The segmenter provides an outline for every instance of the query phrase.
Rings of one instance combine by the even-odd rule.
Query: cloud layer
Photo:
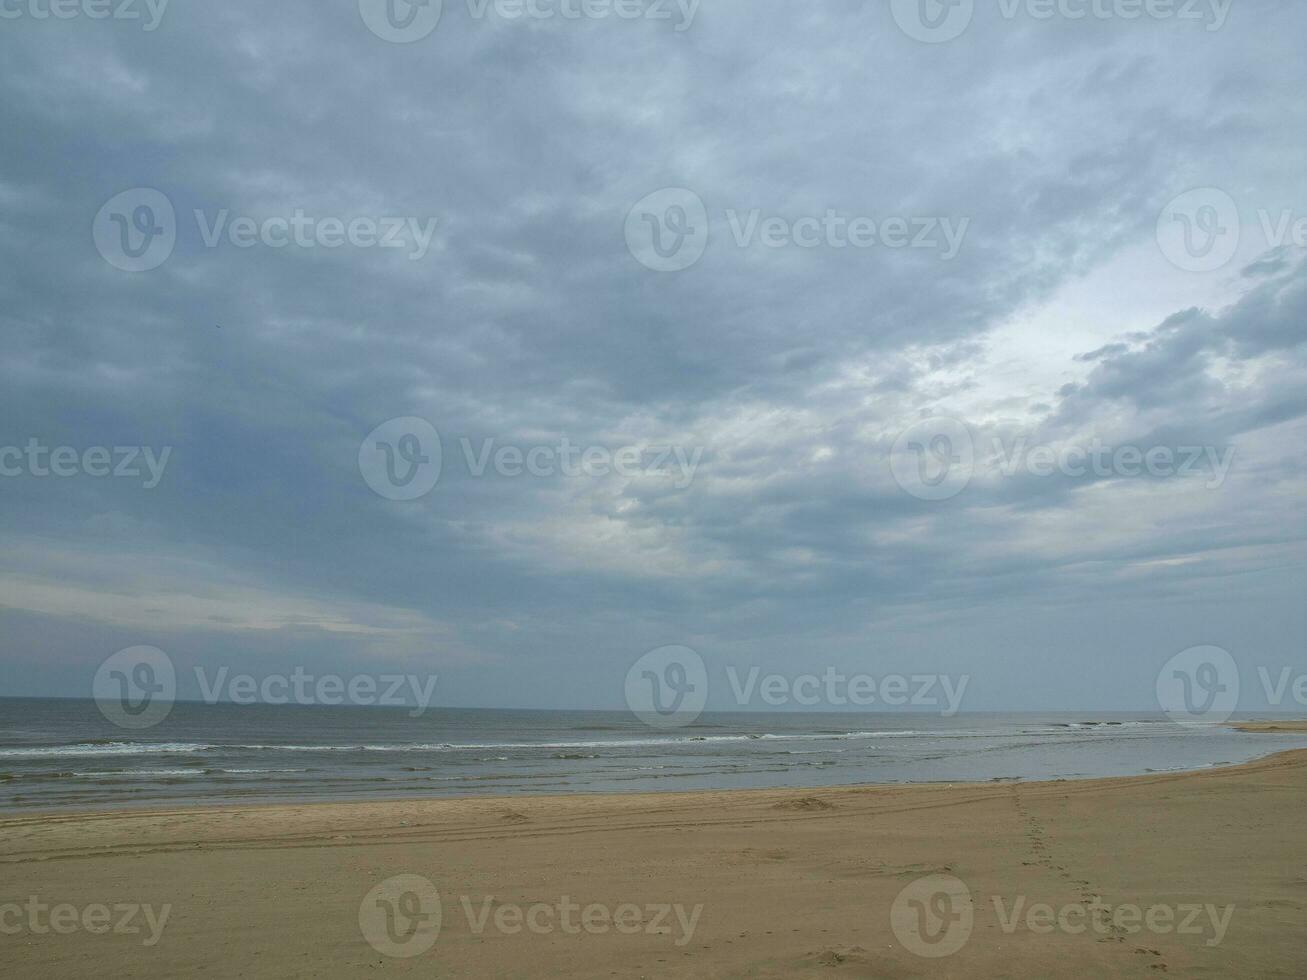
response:
[[[1,446],[173,448],[162,481],[21,473],[0,479],[0,680],[8,693],[85,695],[94,666],[120,646],[154,642],[185,664],[230,663],[243,670],[414,668],[441,672],[445,703],[616,707],[627,665],[652,646],[684,642],[710,660],[787,670],[958,671],[973,674],[971,707],[1146,707],[1157,667],[1180,648],[1216,642],[1250,663],[1307,663],[1302,643],[1307,272],[1300,243],[1269,240],[1261,215],[1304,217],[1303,9],[1291,2],[1238,1],[1220,31],[1182,20],[1008,19],[981,3],[967,33],[943,45],[907,37],[883,2],[711,3],[678,32],[677,19],[507,18],[449,1],[430,37],[397,45],[370,33],[355,3],[170,4],[155,30],[119,20],[8,20],[0,33],[0,288],[8,354],[0,364]],[[932,248],[739,243],[734,232],[749,214],[770,218],[967,222],[956,257]],[[420,501],[386,500],[360,476],[359,443],[389,418],[426,418],[442,435],[441,481]],[[657,471],[476,475],[461,440],[474,450],[562,445],[702,454],[689,482]],[[160,190],[176,209],[176,247],[157,269],[124,273],[98,251],[91,226],[107,200],[137,187]],[[681,272],[650,271],[628,249],[623,230],[634,203],[668,186],[697,194],[709,225],[702,258]],[[1206,273],[1177,268],[1156,235],[1169,201],[1197,186],[1229,194],[1242,235],[1232,260]],[[894,477],[903,432],[944,416],[964,425],[972,453],[965,487],[944,499],[923,499]],[[235,242],[231,221],[402,221],[407,243],[436,222],[426,249]],[[1067,473],[1062,463],[1092,446],[1211,450],[1229,471]]]

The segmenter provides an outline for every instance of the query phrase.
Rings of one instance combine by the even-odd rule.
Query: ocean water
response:
[[[145,732],[130,732],[108,723],[91,700],[0,699],[0,808],[94,807],[326,799],[829,786],[842,784],[1083,778],[1193,769],[1242,762],[1282,749],[1307,747],[1307,736],[1243,734],[1224,727],[1188,727],[1151,715],[1103,714],[1063,715],[968,713],[946,718],[924,713],[705,713],[690,727],[654,730],[627,713],[605,712],[430,709],[415,718],[409,708],[240,705],[178,702],[165,722]]]

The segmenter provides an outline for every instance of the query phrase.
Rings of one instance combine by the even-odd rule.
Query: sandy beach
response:
[[[43,978],[126,977],[757,977],[1300,977],[1307,932],[1307,839],[1300,827],[1307,800],[1307,751],[1292,751],[1237,767],[1109,780],[649,795],[512,798],[10,816],[1,819],[0,969],[6,976]]]

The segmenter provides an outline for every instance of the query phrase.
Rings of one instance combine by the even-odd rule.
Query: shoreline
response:
[[[802,798],[831,794],[930,789],[955,791],[993,789],[1011,786],[1030,788],[1094,785],[1109,788],[1113,784],[1199,776],[1204,774],[1244,769],[1300,754],[1307,766],[1307,748],[1278,749],[1250,760],[1232,763],[1210,763],[1190,768],[1123,775],[1030,780],[1019,777],[999,777],[982,781],[933,781],[832,784],[813,786],[673,790],[590,791],[586,790],[545,794],[473,794],[458,796],[404,796],[357,799],[307,798],[281,801],[233,802],[190,801],[168,806],[143,805],[93,809],[72,806],[30,810],[20,809],[0,810],[0,832],[8,825],[52,818],[157,818],[239,811],[245,814],[323,808],[374,808],[475,805],[559,804],[571,800],[693,801],[719,797],[744,800],[791,796]],[[1285,729],[1289,734],[1307,730]],[[5,861],[0,849],[0,865]]]
[[[1228,723],[1228,726],[1238,731],[1252,733],[1307,733],[1307,720],[1298,720],[1253,720]]]
[[[1307,767],[1307,748],[1277,749],[1254,759],[1232,763],[1210,763],[1190,768],[1123,775],[1030,780],[1019,777],[999,777],[982,781],[932,781],[831,784],[812,786],[674,790],[591,791],[585,790],[545,794],[474,794],[458,796],[411,796],[358,799],[309,798],[279,801],[235,802],[185,802],[174,805],[86,809],[70,807],[24,810],[18,809],[0,810],[0,831],[10,824],[50,818],[73,817],[91,819],[120,817],[149,818],[222,813],[236,810],[246,814],[324,808],[455,807],[459,805],[558,805],[570,800],[599,801],[691,801],[722,797],[742,800],[792,796],[802,798],[833,794],[867,794],[885,791],[938,790],[958,791],[996,789],[1011,786],[1030,788],[1091,785],[1105,789],[1117,784],[1202,776],[1251,768],[1283,758],[1300,755]],[[1307,722],[1302,729],[1284,729],[1288,734],[1307,730]],[[0,849],[0,865],[5,860]]]
[[[1183,775],[1252,764],[1284,752],[1307,751],[1307,745],[1289,749],[1270,749],[1264,754],[1237,762],[1214,761],[1178,768],[1105,776],[1065,776],[1048,779],[1035,779],[1019,776],[999,776],[976,782],[961,780],[925,780],[834,783],[765,787],[700,788],[681,790],[621,790],[581,788],[557,793],[526,793],[427,795],[293,796],[253,800],[196,798],[167,803],[157,800],[134,802],[129,800],[107,806],[101,800],[57,805],[0,806],[0,828],[8,818],[34,818],[44,816],[136,814],[202,812],[235,809],[248,810],[326,806],[402,805],[429,802],[558,800],[573,797],[594,798],[667,795],[674,796],[795,792],[808,795],[827,791],[928,786],[985,786],[1010,784],[1077,783],[1145,778],[1160,775]],[[1307,734],[1307,720],[1253,720],[1229,721],[1213,727],[1254,734]]]
[[[1080,780],[902,785],[284,804],[0,816],[0,863],[7,869],[0,904],[27,896],[72,904],[134,902],[170,912],[154,946],[139,935],[26,935],[0,943],[0,965],[14,976],[172,978],[220,961],[223,976],[352,978],[373,969],[400,976],[759,977],[1040,977],[1198,975],[1292,978],[1307,940],[1307,876],[1293,870],[1307,862],[1307,842],[1297,830],[1307,799],[1307,749],[1289,749],[1246,763],[1200,770]],[[890,913],[906,890],[942,875],[962,882],[974,900],[973,927],[964,945],[946,959],[928,960],[905,946]],[[444,920],[434,947],[411,957],[392,956],[367,940],[359,919],[374,892],[400,876],[417,876],[438,890]],[[613,910],[677,905],[685,914],[673,933],[583,931],[514,929],[513,910],[568,906]],[[1126,926],[1074,932],[1014,917],[1020,907],[1221,910],[1201,932]]]

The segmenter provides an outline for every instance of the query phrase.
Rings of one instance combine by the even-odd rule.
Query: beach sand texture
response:
[[[0,820],[1,902],[172,906],[158,942],[146,947],[147,934],[35,933],[0,934],[0,975],[19,978],[658,977],[1095,978],[1118,977],[1302,978],[1307,947],[1307,751],[1293,751],[1237,767],[1109,780],[715,793],[484,799],[216,808],[144,813],[12,815]],[[435,945],[410,959],[385,955],[362,938],[359,905],[373,887],[401,873],[422,875],[440,890],[442,919]],[[932,960],[912,953],[891,926],[890,908],[905,885],[937,873],[964,881],[974,903],[970,939],[954,954]],[[1010,933],[1003,926],[1017,900],[1061,909],[1097,900],[1111,906],[1234,907],[1218,944],[1204,914],[1201,932],[1033,929],[1022,918]],[[639,907],[617,928],[563,931],[557,911],[542,931],[505,932],[495,925],[494,910],[537,905],[557,908],[564,898],[578,906]],[[702,907],[691,932],[669,914],[670,933],[646,931],[658,906]],[[478,935],[475,915],[491,912]]]

